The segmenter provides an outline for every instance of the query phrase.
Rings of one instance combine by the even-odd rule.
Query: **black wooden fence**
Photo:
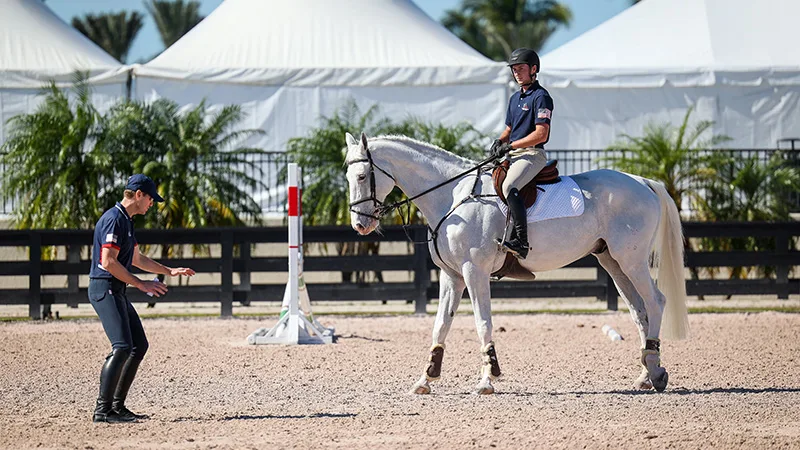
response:
[[[220,273],[220,285],[171,286],[169,293],[157,302],[221,302],[221,316],[231,316],[234,302],[246,303],[271,299],[276,302],[282,299],[285,284],[252,284],[252,272],[287,272],[288,257],[251,257],[251,245],[258,243],[286,243],[289,236],[285,227],[265,228],[229,228],[186,230],[139,230],[136,237],[142,245],[183,244],[216,244],[221,246],[221,256],[162,260],[166,265],[191,267],[199,273]],[[0,246],[29,248],[29,260],[0,262],[0,277],[28,276],[29,288],[0,289],[0,304],[28,304],[30,318],[42,318],[42,309],[54,304],[75,305],[88,302],[86,288],[79,286],[79,275],[88,273],[90,261],[81,258],[83,248],[91,245],[92,232],[84,230],[42,230],[22,231],[0,230]],[[793,266],[800,266],[800,253],[794,245],[795,237],[800,236],[800,222],[784,223],[684,223],[686,237],[767,237],[774,242],[773,248],[757,251],[737,251],[688,253],[686,262],[688,267],[770,266],[775,268],[775,277],[743,280],[711,279],[687,280],[687,288],[689,295],[731,295],[754,294],[775,295],[783,299],[800,292],[800,279],[790,277]],[[348,256],[306,256],[304,272],[381,271],[410,271],[414,274],[412,282],[358,283],[312,283],[308,284],[313,300],[414,300],[416,312],[424,312],[428,300],[438,298],[438,283],[432,281],[431,270],[435,270],[426,245],[414,245],[411,254]],[[528,282],[505,281],[493,282],[492,298],[530,298],[593,297],[606,301],[608,309],[616,310],[618,296],[614,284],[592,256],[586,256],[567,267],[574,268],[597,268],[596,278],[588,280],[548,280]],[[305,227],[304,236],[306,244],[366,241],[407,242],[406,233],[399,227],[387,227],[382,235],[359,236],[349,227]],[[66,260],[42,261],[41,255],[44,246],[63,246],[67,248]],[[42,288],[42,275],[67,275],[67,282],[64,288]],[[421,225],[409,229],[415,241],[425,241],[428,232]],[[131,288],[129,298],[135,302],[150,302],[154,300]],[[240,282],[234,285],[234,272],[239,274]]]

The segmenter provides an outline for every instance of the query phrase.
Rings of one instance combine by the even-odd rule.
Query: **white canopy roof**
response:
[[[49,79],[54,79],[59,82],[71,82],[73,73],[77,70],[88,71],[92,83],[125,80],[125,67],[83,35],[61,20],[41,0],[0,0],[0,88],[38,88]]]
[[[213,13],[181,39],[148,64],[134,68],[137,76],[224,83],[303,86],[392,86],[486,83],[504,84],[507,80],[507,68],[481,55],[428,16],[409,0],[225,0]]]
[[[800,85],[800,48],[796,22],[800,16],[800,0],[645,0],[542,57],[542,79],[548,86],[563,87],[571,83],[581,87],[653,87],[671,84],[675,86],[746,85]]]

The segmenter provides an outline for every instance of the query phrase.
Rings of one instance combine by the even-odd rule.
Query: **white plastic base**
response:
[[[310,320],[302,315],[292,316],[287,312],[272,329],[260,328],[253,332],[247,339],[248,344],[254,345],[263,344],[295,345],[310,344],[333,344],[334,328],[324,328],[314,317]]]

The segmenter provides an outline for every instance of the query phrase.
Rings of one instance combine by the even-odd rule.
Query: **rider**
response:
[[[493,143],[490,149],[491,156],[502,156],[509,153],[510,165],[502,189],[507,201],[513,223],[511,239],[502,243],[505,249],[522,260],[528,255],[527,222],[526,209],[518,191],[528,183],[545,167],[547,160],[543,145],[549,140],[553,101],[548,92],[536,80],[540,67],[539,57],[535,51],[527,48],[520,48],[513,51],[509,57],[508,64],[516,81],[522,88],[511,96],[506,115],[506,128]]]

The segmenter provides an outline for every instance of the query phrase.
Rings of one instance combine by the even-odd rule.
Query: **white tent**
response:
[[[679,123],[690,105],[696,108],[692,120],[712,120],[716,122],[714,133],[728,135],[734,140],[726,145],[736,148],[773,148],[779,138],[800,137],[800,47],[798,43],[796,18],[800,17],[800,2],[796,0],[645,0],[542,57],[542,84],[549,90],[555,101],[554,122],[549,148],[602,149],[623,134],[640,135],[646,123]]]
[[[0,144],[6,140],[6,121],[16,114],[33,112],[40,101],[38,94],[42,86],[53,79],[63,86],[69,85],[76,70],[88,72],[94,88],[94,102],[100,107],[125,95],[127,75],[125,68],[95,44],[60,19],[39,0],[0,0]]]
[[[410,115],[451,125],[466,120],[485,131],[496,130],[502,126],[507,98],[508,71],[504,66],[485,58],[425,14],[409,0],[225,0],[213,13],[181,39],[148,64],[135,68],[135,96],[141,99],[170,98],[185,106],[195,105],[205,98],[209,106],[240,104],[247,116],[244,127],[264,129],[266,135],[249,142],[267,150],[282,151],[288,138],[304,135],[310,127],[319,125],[321,116],[330,116],[352,97],[363,112],[373,105],[380,107],[378,115],[400,120]]]

